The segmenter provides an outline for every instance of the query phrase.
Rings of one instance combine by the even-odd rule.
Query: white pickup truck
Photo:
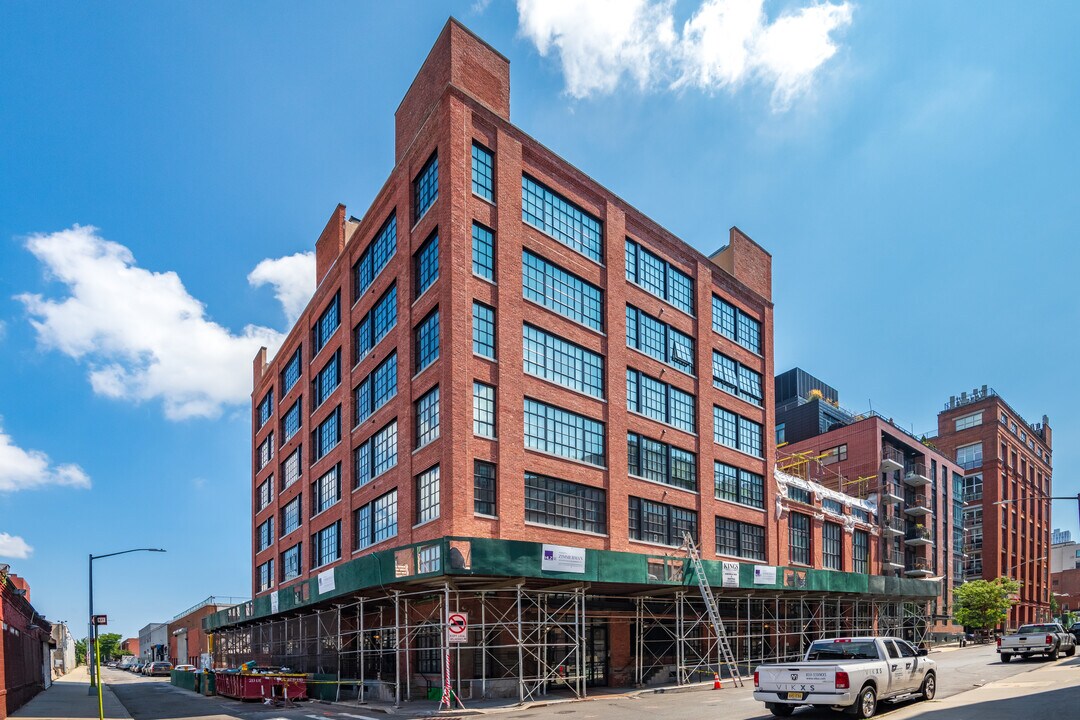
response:
[[[921,696],[929,700],[936,694],[936,663],[926,657],[927,651],[918,649],[902,639],[887,637],[853,637],[817,640],[811,644],[802,662],[762,665],[754,671],[754,699],[764,702],[774,716],[789,717],[798,706],[809,705],[819,708],[843,709],[858,718],[869,718],[875,713],[879,700],[895,701]]]
[[[1069,656],[1075,655],[1076,650],[1075,637],[1058,623],[1024,624],[1015,633],[998,638],[997,643],[997,651],[1003,663],[1010,661],[1013,655],[1019,655],[1025,659],[1037,654],[1046,656],[1051,660],[1056,660],[1059,653]]]

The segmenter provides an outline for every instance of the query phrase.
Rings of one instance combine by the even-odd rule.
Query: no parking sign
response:
[[[468,622],[467,613],[461,612],[453,612],[448,616],[447,639],[447,643],[465,643],[467,639]]]

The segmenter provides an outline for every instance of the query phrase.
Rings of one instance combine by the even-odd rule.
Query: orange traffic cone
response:
[[[720,678],[718,673],[714,672],[714,683],[713,690],[723,689],[722,682]]]

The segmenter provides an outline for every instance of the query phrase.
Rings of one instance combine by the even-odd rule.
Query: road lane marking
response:
[[[338,715],[346,717],[355,718],[362,720],[374,720],[376,719],[366,716],[348,713],[338,713]]]

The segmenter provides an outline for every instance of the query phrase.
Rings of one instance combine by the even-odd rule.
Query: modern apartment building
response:
[[[880,624],[918,634],[919,623],[902,624],[902,602],[924,603],[937,586],[814,568],[809,558],[793,570],[783,567],[791,552],[785,520],[778,518],[773,433],[771,268],[770,255],[736,228],[709,257],[695,250],[509,122],[509,61],[452,19],[443,30],[396,112],[394,170],[372,203],[359,219],[338,205],[316,244],[317,291],[274,358],[261,351],[253,364],[253,601],[215,614],[203,624],[215,633],[216,663],[231,663],[243,656],[348,678],[382,678],[347,690],[408,700],[442,672],[446,644],[462,648],[458,692],[528,698],[557,686],[582,695],[587,685],[687,681],[717,669],[716,643],[681,546],[686,532],[701,546],[709,581],[717,587],[739,658],[792,657],[826,618],[805,602],[807,587],[830,603],[829,633]],[[451,616],[461,617],[462,641],[450,637]],[[332,647],[313,640],[334,633]]]
[[[876,545],[881,564],[873,569],[883,574],[913,578],[937,578],[941,589],[934,613],[934,633],[944,637],[961,631],[950,619],[952,588],[963,581],[962,468],[951,458],[876,413],[856,414],[840,409],[836,391],[797,368],[778,376],[778,381],[796,374],[809,398],[802,405],[789,398],[784,402],[788,410],[777,415],[778,426],[806,408],[815,410],[815,415],[826,409],[828,423],[797,423],[807,433],[818,427],[832,428],[778,448],[778,466],[850,495],[872,500],[878,509]],[[827,388],[830,395],[824,395],[820,388]],[[851,418],[845,424],[840,417]]]
[[[967,545],[966,577],[991,579],[1004,576],[1022,581],[1020,595],[1008,618],[1008,627],[1044,620],[1049,616],[1050,533],[1051,529],[1050,504],[1052,468],[1052,433],[1047,416],[1043,415],[1041,423],[1028,423],[998,393],[985,386],[951,397],[938,417],[938,436],[931,441],[964,469],[964,511]]]

